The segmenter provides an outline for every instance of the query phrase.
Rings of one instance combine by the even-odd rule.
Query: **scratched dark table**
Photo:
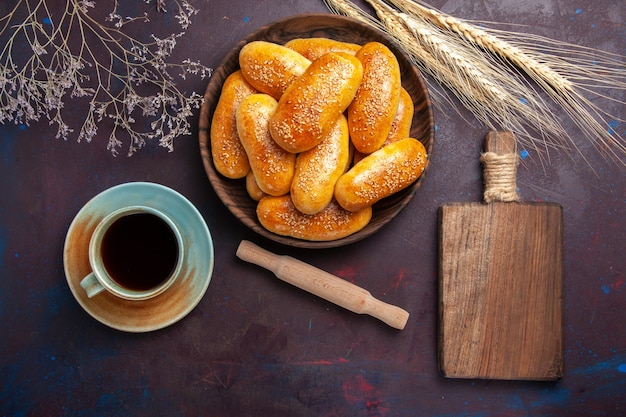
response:
[[[545,166],[528,157],[519,168],[518,185],[525,201],[554,201],[563,205],[565,222],[564,377],[556,382],[452,380],[441,377],[437,367],[437,207],[449,201],[481,201],[481,172],[478,159],[486,129],[466,114],[436,109],[437,133],[429,171],[419,192],[401,214],[371,238],[343,248],[318,250],[293,249],[260,238],[237,221],[214,194],[201,163],[196,129],[199,112],[193,115],[194,135],[177,138],[172,154],[152,142],[132,157],[110,155],[104,133],[89,143],[55,139],[56,131],[45,122],[22,126],[9,123],[0,126],[0,416],[9,416],[427,416],[626,416],[626,323],[624,171],[581,141],[581,153],[554,152]],[[215,270],[208,290],[197,307],[179,323],[155,332],[135,334],[114,330],[96,321],[77,304],[66,283],[62,259],[64,237],[73,218],[88,200],[105,189],[131,180],[162,183],[182,193],[199,209],[210,229],[215,244]],[[504,1],[434,0],[431,5],[460,18],[500,22],[502,28],[533,33],[622,54],[626,54],[626,12],[623,1],[508,0]],[[279,281],[271,273],[237,259],[234,254],[241,239],[249,239],[277,253],[291,255],[368,289],[376,297],[409,310],[411,316],[405,329],[399,332],[368,316],[356,315]],[[284,16],[327,11],[322,0],[234,1],[194,3],[199,10],[185,36],[178,41],[176,53],[215,68],[235,43],[258,27]],[[185,91],[203,93],[208,81],[192,77],[181,84]],[[52,13],[60,13],[65,2],[49,1]],[[613,128],[626,135],[625,122],[615,122]],[[624,105],[611,110],[625,119]],[[5,13],[10,2],[1,1],[0,12]]]

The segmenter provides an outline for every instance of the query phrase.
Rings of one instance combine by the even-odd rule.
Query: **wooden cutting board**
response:
[[[444,377],[518,380],[555,380],[563,375],[562,287],[563,283],[563,227],[562,206],[552,203],[526,203],[518,201],[515,180],[517,161],[514,135],[510,132],[490,132],[485,139],[485,152],[481,158],[484,166],[485,188],[485,203],[450,203],[439,208],[439,369]]]

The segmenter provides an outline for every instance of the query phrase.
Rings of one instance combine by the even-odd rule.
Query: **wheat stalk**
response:
[[[625,103],[619,96],[626,88],[623,57],[536,36],[482,28],[438,11],[420,2],[408,0],[366,0],[373,8],[379,20],[372,23],[373,18],[363,18],[366,13],[348,0],[325,0],[331,11],[348,15],[375,26],[393,36],[416,62],[422,71],[453,92],[477,118],[491,128],[498,127],[515,131],[525,146],[547,149],[554,148],[578,149],[579,145],[565,131],[561,125],[553,106],[569,116],[587,139],[608,156],[624,165],[626,146],[622,137],[612,129],[609,120],[616,124],[624,121],[602,109],[585,95],[611,100],[620,106]],[[538,91],[543,91],[552,104],[546,101]],[[533,131],[540,135],[540,141],[531,135]],[[617,99],[602,89],[618,94]]]
[[[388,0],[401,10],[432,23],[443,29],[457,34],[472,44],[488,50],[501,57],[511,61],[528,74],[534,79],[545,83],[560,91],[567,91],[572,89],[572,83],[544,63],[540,62],[521,49],[499,38],[476,26],[462,20],[409,0]]]
[[[583,94],[594,92],[585,86],[584,82],[591,82],[590,86],[602,85],[606,87],[625,89],[623,66],[622,62],[622,76],[618,75],[618,67],[614,66],[607,71],[607,67],[599,68],[597,60],[589,65],[585,65],[583,60],[573,64],[558,58],[553,54],[538,52],[530,46],[520,47],[489,32],[474,25],[426,6],[410,0],[390,0],[390,2],[403,11],[419,17],[459,36],[471,45],[488,51],[515,65],[537,83],[572,120],[600,151],[608,151],[618,161],[626,151],[626,145],[620,135],[608,128],[609,124],[605,118],[612,116],[597,106]],[[559,49],[568,51],[582,49],[560,42]],[[507,38],[516,39],[523,38],[524,34],[508,34]],[[614,62],[615,56],[601,62]],[[541,43],[551,43],[545,37]],[[553,69],[559,67],[561,72]],[[588,48],[586,52],[594,52]],[[621,105],[624,101],[617,100]],[[574,84],[573,79],[579,81]]]

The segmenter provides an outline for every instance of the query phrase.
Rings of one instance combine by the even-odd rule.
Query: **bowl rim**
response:
[[[274,242],[280,243],[288,246],[315,249],[338,247],[357,242],[372,235],[398,215],[410,201],[423,182],[430,164],[435,134],[434,112],[428,86],[419,68],[413,63],[400,45],[388,35],[376,28],[350,17],[329,13],[312,13],[287,16],[260,26],[236,43],[223,58],[218,66],[213,72],[206,88],[200,111],[198,131],[200,149],[203,165],[213,189],[231,214],[252,231]],[[308,22],[319,21],[319,30],[326,21],[326,27],[341,28],[357,25],[375,40],[384,43],[399,59],[401,66],[408,66],[419,85],[420,92],[423,96],[423,119],[427,120],[425,134],[420,138],[416,138],[426,145],[427,158],[424,170],[416,182],[395,194],[374,204],[372,220],[390,198],[395,196],[394,203],[386,207],[386,218],[379,219],[375,224],[371,223],[363,229],[343,238],[329,241],[311,241],[275,234],[261,226],[256,215],[243,217],[234,211],[231,196],[221,185],[227,182],[245,188],[244,179],[235,180],[224,177],[215,170],[211,157],[210,126],[219,95],[215,96],[212,91],[220,92],[226,77],[239,68],[237,57],[242,47],[253,40],[264,40],[271,31],[282,26],[286,26],[304,19]],[[285,38],[284,42],[290,40]]]

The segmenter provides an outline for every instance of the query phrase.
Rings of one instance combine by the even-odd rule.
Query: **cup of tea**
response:
[[[90,299],[105,290],[118,297],[129,300],[144,300],[155,297],[168,289],[177,279],[181,273],[185,250],[181,233],[174,221],[164,213],[151,207],[135,205],[119,209],[106,216],[96,227],[90,241],[89,250],[89,260],[93,271],[82,279],[80,284]]]

